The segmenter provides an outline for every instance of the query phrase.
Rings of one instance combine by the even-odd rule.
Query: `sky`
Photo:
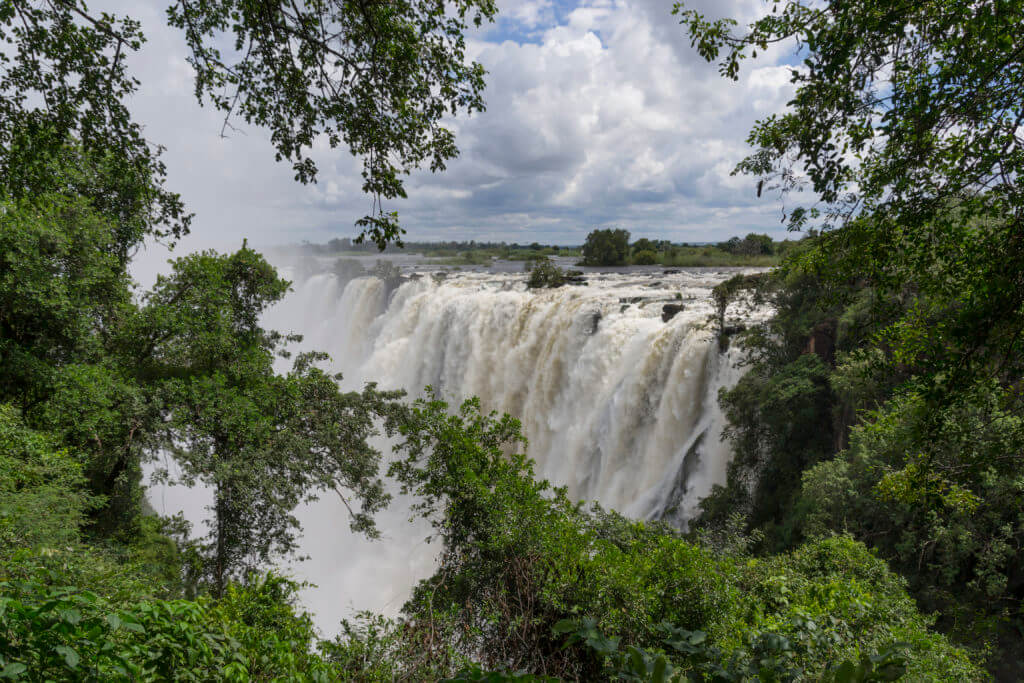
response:
[[[717,241],[754,231],[785,237],[778,197],[756,197],[754,177],[730,175],[733,168],[750,150],[745,137],[757,119],[783,110],[792,93],[787,64],[793,61],[792,48],[778,48],[744,65],[739,82],[724,79],[691,48],[685,30],[671,14],[671,2],[652,0],[616,1],[500,0],[498,21],[469,34],[468,54],[487,68],[486,111],[451,121],[461,153],[443,173],[415,172],[407,181],[408,199],[385,205],[398,211],[409,240],[462,240],[580,244],[593,228],[624,227],[635,237],[680,241]],[[355,236],[354,221],[370,211],[370,198],[360,193],[360,162],[346,150],[318,145],[313,154],[320,167],[319,183],[307,187],[295,182],[289,163],[277,163],[266,132],[244,127],[222,139],[222,116],[210,107],[201,108],[196,101],[182,36],[164,21],[164,2],[122,2],[120,11],[141,20],[148,40],[131,64],[142,85],[129,104],[149,139],[165,146],[169,188],[180,193],[196,218],[182,249],[238,247],[244,237],[258,247]],[[702,0],[690,4],[714,17],[731,16],[746,24],[766,8],[760,0]]]

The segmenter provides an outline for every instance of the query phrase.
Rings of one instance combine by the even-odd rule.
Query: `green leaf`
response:
[[[569,633],[577,631],[580,625],[578,621],[573,619],[564,619],[555,623],[552,627],[552,632],[557,635]]]
[[[61,655],[65,663],[69,668],[74,669],[77,667],[80,661],[80,657],[76,651],[70,647],[61,645],[54,648],[57,653]]]
[[[0,678],[4,678],[13,679],[18,677],[22,674],[27,671],[27,667],[25,664],[18,662],[13,662],[6,665],[0,672]]]
[[[667,659],[664,655],[660,655],[655,659],[649,683],[665,683],[668,679],[668,677],[671,672],[671,667]]]

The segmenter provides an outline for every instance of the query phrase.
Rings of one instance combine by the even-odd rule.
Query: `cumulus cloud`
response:
[[[479,239],[579,243],[593,227],[623,226],[637,235],[678,240],[715,240],[751,230],[780,232],[777,202],[770,198],[756,199],[751,178],[731,176],[732,168],[749,150],[743,140],[756,119],[782,109],[792,92],[784,52],[778,50],[747,67],[738,83],[725,80],[696,54],[666,2],[599,0],[568,4],[560,0],[501,2],[502,18],[470,36],[469,53],[488,69],[487,112],[451,122],[462,154],[444,173],[417,172],[408,181],[409,199],[395,204],[412,239]],[[321,167],[321,181],[313,187],[295,184],[289,165],[276,163],[265,132],[243,128],[222,139],[220,115],[195,103],[181,36],[165,26],[160,10],[126,2],[123,8],[143,21],[150,39],[134,66],[144,87],[132,103],[150,138],[165,145],[171,184],[197,213],[194,239],[184,247],[202,244],[229,245],[247,237],[261,245],[354,234],[353,221],[369,209],[369,200],[360,193],[359,163],[344,149],[317,148],[314,155]],[[765,8],[760,2],[691,2],[714,16],[732,16],[748,22]]]

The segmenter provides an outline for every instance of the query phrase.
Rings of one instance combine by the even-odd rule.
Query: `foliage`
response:
[[[339,392],[337,379],[316,368],[313,362],[326,358],[325,354],[301,354],[287,375],[274,372],[275,356],[288,356],[283,344],[296,338],[263,329],[258,324],[260,313],[283,296],[289,286],[262,257],[245,247],[229,257],[206,252],[176,260],[171,275],[160,277],[125,330],[134,356],[146,359],[140,370],[148,378],[159,379],[159,396],[169,411],[163,425],[165,445],[173,450],[185,484],[205,483],[215,491],[210,533],[205,542],[205,570],[215,595],[219,595],[229,577],[241,578],[273,557],[293,552],[298,524],[290,512],[301,502],[312,500],[321,491],[334,491],[347,502],[347,494],[360,499],[361,510],[352,510],[352,529],[374,534],[372,515],[389,500],[377,475],[380,454],[366,443],[374,433],[373,419],[385,412],[397,393],[380,394],[370,387],[361,394]]]
[[[582,248],[583,259],[580,265],[591,266],[617,266],[626,265],[629,255],[629,231],[622,229],[598,229],[589,233]]]
[[[993,376],[1009,387],[1022,375],[1024,294],[1017,277],[1024,262],[1024,245],[1020,239],[1024,210],[1020,182],[1024,148],[1021,131],[1022,53],[1014,37],[1024,15],[1020,2],[990,3],[978,8],[934,2],[882,7],[865,1],[819,5],[793,0],[777,1],[771,13],[753,23],[746,35],[733,35],[731,20],[709,22],[696,12],[676,7],[702,57],[719,62],[725,75],[735,78],[745,54],[790,39],[802,50],[802,64],[790,68],[796,91],[788,112],[759,121],[749,139],[758,149],[736,169],[754,174],[787,192],[800,186],[803,171],[823,205],[820,209],[795,208],[789,212],[791,228],[815,226],[826,230],[816,247],[791,265],[838,288],[855,279],[867,283],[884,306],[895,300],[906,305],[874,341],[886,350],[890,368],[913,372],[917,392],[925,397],[936,420],[923,428],[924,465],[931,463],[930,444],[938,444],[939,416],[960,399],[956,395]],[[980,58],[975,45],[980,40],[986,48]]]
[[[732,20],[709,21],[695,11],[676,7],[699,53],[735,79],[742,59],[779,41],[795,41],[803,62],[789,69],[796,91],[786,113],[759,121],[748,139],[757,148],[736,170],[760,176],[758,186],[789,193],[807,181],[821,205],[788,209],[790,227],[824,229],[815,244],[787,262],[784,291],[797,298],[796,282],[815,281],[819,323],[831,307],[837,336],[860,325],[855,344],[837,350],[837,365],[831,375],[834,447],[818,450],[822,462],[803,474],[803,494],[782,512],[796,536],[844,528],[869,541],[907,577],[926,609],[941,609],[943,626],[970,642],[1000,637],[992,667],[1003,677],[1020,677],[1019,521],[1015,515],[1020,455],[1016,426],[1024,410],[1020,398],[1024,291],[1020,286],[1024,208],[1020,186],[1024,141],[1021,135],[1022,54],[1016,36],[1024,11],[1020,2],[957,5],[935,2],[900,5],[867,2],[825,3],[780,0],[744,34],[734,34]],[[793,355],[784,343],[759,345],[780,354],[754,362],[764,375],[788,372]],[[756,425],[747,412],[732,433],[747,433]],[[846,451],[845,429],[856,422],[858,408],[865,424],[854,428]],[[822,429],[825,422],[802,421],[803,429]],[[786,461],[775,446],[768,459]],[[741,486],[727,487],[741,499]],[[800,468],[787,469],[791,481]]]
[[[278,160],[291,160],[297,181],[307,183],[316,179],[317,166],[308,154],[317,138],[324,138],[332,149],[344,142],[353,154],[363,157],[363,190],[374,197],[373,211],[356,223],[380,248],[400,235],[396,213],[384,211],[380,201],[407,196],[401,176],[428,161],[432,171],[444,170],[447,161],[457,155],[453,133],[441,120],[460,111],[483,111],[483,66],[466,60],[465,30],[493,18],[496,8],[492,0],[460,0],[448,6],[425,0],[410,0],[384,5],[321,0],[305,5],[285,2],[250,3],[234,0],[198,3],[178,0],[168,10],[169,23],[183,30],[191,54],[189,62],[196,72],[196,97],[209,100],[230,119],[233,115],[269,129]],[[225,55],[218,46],[229,40],[234,51]]]
[[[799,680],[807,673],[793,665],[797,648],[788,638],[774,634],[763,634],[751,639],[749,650],[741,650],[726,659],[718,648],[708,644],[707,634],[701,631],[688,631],[664,622],[657,627],[661,640],[657,649],[649,651],[631,645],[620,651],[618,638],[602,635],[592,618],[562,620],[552,628],[555,633],[569,633],[569,643],[581,641],[605,659],[603,673],[606,679],[656,683],[708,680],[720,682]],[[821,675],[820,680],[831,682],[890,681],[900,679],[907,671],[904,643],[896,643],[880,653],[862,656],[859,662],[846,660],[832,667]],[[805,642],[819,639],[824,635],[816,632],[816,625],[808,620],[801,624],[805,630],[800,634]]]
[[[14,408],[0,405],[0,677],[19,680],[262,680],[276,676],[312,681],[336,680],[332,663],[310,652],[317,641],[309,616],[295,611],[296,584],[272,575],[228,586],[219,602],[159,599],[177,590],[180,568],[172,548],[162,547],[148,519],[140,525],[144,532],[128,548],[86,543],[79,530],[92,501],[79,465],[65,450],[56,450],[54,437],[27,428]]]
[[[105,166],[105,186],[78,185],[76,191],[114,206],[131,207],[127,212],[142,220],[134,224],[146,232],[176,238],[186,233],[191,219],[178,196],[164,188],[165,168],[159,158],[161,150],[145,140],[141,127],[132,120],[125,103],[138,88],[139,82],[130,75],[127,60],[130,53],[138,50],[145,40],[138,21],[104,12],[93,16],[83,2],[12,0],[0,6],[0,40],[14,47],[0,56],[0,200],[28,200],[61,189],[51,172],[54,162],[78,169],[84,177],[96,166]]]
[[[825,539],[763,562],[741,555],[719,555],[681,539],[669,529],[628,520],[596,508],[588,512],[567,500],[565,492],[533,477],[531,462],[520,452],[523,442],[517,422],[506,416],[482,415],[476,401],[465,402],[457,415],[448,414],[444,402],[432,398],[416,402],[408,416],[390,426],[404,441],[397,447],[404,456],[391,470],[420,501],[415,511],[430,518],[443,545],[438,572],[418,586],[404,610],[413,633],[435,634],[419,641],[441,667],[460,668],[448,647],[494,672],[502,667],[539,676],[599,680],[607,675],[605,659],[621,647],[655,653],[664,643],[664,621],[679,629],[704,632],[718,653],[715,665],[757,660],[769,641],[788,644],[786,662],[818,678],[845,658],[858,663],[863,652],[882,652],[895,642],[908,643],[908,673],[917,678],[964,680],[981,677],[967,658],[928,630],[929,621],[918,612],[900,580],[861,545],[847,538]],[[566,646],[556,626],[564,620],[591,617],[591,635]],[[670,654],[672,666],[682,666],[683,658]],[[617,642],[605,641],[596,634],[615,634]],[[588,639],[606,649],[603,653],[585,644]]]
[[[7,202],[0,204],[0,382],[0,395],[20,397],[27,406],[44,400],[54,384],[53,365],[94,359],[99,350],[98,329],[111,326],[131,300],[127,274],[117,254],[123,249],[109,223],[83,199],[50,194],[40,198],[30,207]]]
[[[739,275],[719,285],[713,292],[721,319],[729,302],[746,295],[774,310],[774,315],[761,325],[751,325],[737,337],[747,357],[748,370],[732,389],[722,392],[719,400],[730,422],[723,433],[734,449],[725,487],[716,487],[701,504],[703,513],[695,528],[722,528],[736,510],[746,514],[748,527],[765,533],[762,547],[776,551],[792,547],[804,537],[790,517],[805,469],[832,457],[845,445],[849,428],[857,421],[857,411],[887,398],[898,384],[906,379],[906,372],[893,369],[885,376],[863,381],[855,388],[837,381],[835,365],[839,357],[856,352],[901,311],[901,301],[881,298],[862,282],[833,283],[830,279],[785,266],[768,274]],[[803,241],[791,254],[788,264],[816,250],[820,237]]]
[[[175,261],[172,274],[159,278],[154,289],[135,301],[121,254],[138,235],[119,233],[115,219],[96,211],[86,199],[56,194],[4,204],[0,217],[0,301],[5,302],[0,313],[0,399],[19,408],[27,425],[49,433],[54,442],[65,446],[87,481],[92,530],[122,543],[141,532],[141,462],[165,449],[176,452],[186,482],[204,481],[218,492],[216,523],[208,544],[204,574],[219,594],[228,575],[241,578],[259,562],[292,550],[297,526],[290,510],[326,490],[357,499],[362,509],[353,508],[352,528],[373,534],[372,514],[387,502],[377,472],[380,454],[367,445],[375,418],[389,409],[397,395],[368,388],[361,393],[340,393],[335,378],[315,367],[324,354],[299,355],[288,374],[275,373],[275,358],[288,355],[285,344],[298,339],[259,327],[260,313],[284,295],[289,286],[260,255],[245,247],[229,257],[206,252]]]
[[[646,238],[641,238],[632,243],[631,248],[632,253],[635,254],[641,251],[647,251],[656,252],[660,251],[659,247],[661,245]]]
[[[635,265],[655,265],[657,262],[657,255],[654,251],[648,250],[635,251],[632,257],[632,263]]]
[[[920,451],[921,424],[930,420],[925,399],[912,393],[897,397],[851,432],[850,447],[835,460],[818,465],[805,473],[799,504],[800,522],[811,536],[829,529],[844,529],[871,542],[906,577],[925,609],[941,611],[943,626],[974,646],[997,645],[1003,659],[1019,661],[1022,654],[1015,624],[1021,623],[1019,572],[1021,542],[1024,534],[1024,485],[1014,457],[1024,448],[1024,424],[1018,414],[1005,410],[1006,395],[990,384],[979,386],[943,414],[938,444],[931,450],[932,463],[922,468]]]
[[[85,481],[80,464],[64,449],[59,449],[49,435],[26,428],[16,409],[6,404],[0,404],[0,560],[8,561],[19,546],[27,548],[59,548],[74,544],[78,541],[78,529],[84,522],[87,511],[95,503],[85,491]]]
[[[526,268],[529,273],[527,284],[527,289],[548,288],[556,288],[565,284],[567,280],[566,273],[552,262],[548,257],[542,257],[535,260],[527,262]]]
[[[754,370],[746,374],[736,387],[724,395],[724,405],[729,423],[723,436],[731,440],[736,455],[729,465],[730,484],[744,492],[720,500],[713,497],[702,504],[709,512],[713,504],[717,512],[728,514],[734,511],[748,512],[750,526],[758,528],[781,523],[790,501],[799,489],[801,472],[832,452],[834,436],[832,432],[832,407],[827,368],[816,354],[805,354],[779,371],[766,375]],[[807,429],[808,425],[815,425],[816,429]]]
[[[38,581],[0,582],[0,676],[15,680],[231,680],[235,681],[268,680],[279,677],[300,681],[337,680],[331,663],[309,651],[316,638],[308,615],[294,612],[296,584],[271,575],[242,586],[232,586],[221,601],[140,600],[119,604],[90,591],[68,586],[50,586]]]
[[[724,76],[737,79],[740,61],[773,43],[790,41],[802,50],[802,63],[789,68],[796,91],[788,112],[759,121],[749,139],[759,149],[739,166],[739,170],[779,180],[784,191],[800,184],[794,163],[805,169],[813,189],[827,205],[826,216],[843,221],[864,213],[917,234],[948,208],[949,199],[966,201],[968,216],[992,212],[1011,226],[1019,219],[1020,197],[1017,182],[1024,159],[1024,142],[1018,133],[1022,56],[1014,37],[1024,12],[1019,2],[989,3],[977,9],[940,2],[880,6],[867,1],[818,5],[800,0],[775,0],[772,12],[752,23],[745,34],[733,34],[734,20],[710,21],[679,3],[674,7],[699,53],[709,61],[718,61]],[[810,216],[803,210],[792,212],[790,223],[799,226]],[[983,55],[979,55],[976,40],[984,41]]]
[[[770,255],[774,253],[774,243],[770,236],[763,234],[750,233],[742,239],[734,236],[727,241],[719,244],[718,248],[732,254],[757,255]]]
[[[463,0],[449,7],[421,0],[412,0],[383,7],[326,0],[300,5],[284,2],[197,2],[177,0],[166,10],[169,24],[182,30],[195,74],[195,93],[201,104],[207,97],[224,115],[223,134],[237,117],[269,130],[278,160],[291,160],[298,182],[314,182],[318,169],[307,153],[322,136],[333,149],[343,143],[363,160],[363,190],[373,196],[371,212],[355,224],[381,248],[401,235],[396,212],[385,210],[381,201],[406,196],[402,177],[425,163],[438,172],[457,154],[453,132],[441,122],[446,115],[483,110],[483,67],[466,59],[465,31],[493,18],[496,8],[491,0]],[[86,194],[103,202],[125,206],[142,221],[134,226],[148,234],[177,238],[188,232],[191,219],[179,196],[164,188],[166,173],[159,146],[146,139],[125,105],[141,84],[131,74],[129,59],[146,42],[139,21],[93,9],[81,0],[13,0],[0,7],[0,39],[14,46],[0,57],[0,199],[24,200],[59,189],[50,173],[51,163],[62,158],[81,171],[102,163],[116,180],[116,194],[93,191]]]
[[[736,511],[744,511],[746,528],[760,533],[760,551],[785,551],[806,539],[837,532],[850,533],[869,544],[905,577],[923,609],[939,611],[939,627],[979,650],[992,649],[991,668],[1005,678],[1019,676],[1020,583],[1017,578],[1020,559],[1019,470],[1021,405],[1015,391],[994,378],[955,388],[937,409],[928,366],[911,363],[888,333],[908,311],[921,304],[921,294],[911,288],[899,296],[881,293],[864,280],[836,281],[827,270],[818,275],[801,264],[820,257],[821,244],[832,245],[828,236],[808,241],[792,263],[766,278],[736,280],[720,290],[723,300],[752,285],[777,313],[763,328],[754,327],[742,335],[751,367],[735,388],[723,394],[722,403],[731,421],[726,431],[735,450],[726,484],[702,502],[703,514],[693,527],[720,534]],[[932,337],[937,344],[946,338],[939,329]]]

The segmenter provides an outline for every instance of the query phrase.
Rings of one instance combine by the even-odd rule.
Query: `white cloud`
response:
[[[792,94],[788,68],[777,64],[787,53],[775,49],[769,58],[750,63],[738,83],[727,81],[697,55],[667,3],[650,0],[584,2],[570,9],[549,0],[501,3],[506,19],[469,37],[469,54],[488,68],[487,112],[452,122],[462,154],[444,174],[416,173],[408,180],[409,199],[395,204],[412,239],[465,237],[514,241],[579,242],[594,226],[621,225],[636,234],[682,240],[713,240],[752,229],[777,230],[777,203],[771,198],[755,199],[753,179],[729,175],[748,150],[743,139],[756,119],[781,109]],[[193,244],[235,245],[245,236],[263,245],[355,233],[351,223],[369,209],[369,199],[360,193],[359,161],[343,149],[313,151],[322,171],[318,186],[296,185],[289,165],[276,163],[266,132],[244,128],[221,140],[221,116],[195,103],[181,35],[165,26],[160,9],[125,3],[125,9],[142,20],[150,41],[134,63],[144,87],[132,104],[152,140],[166,145],[170,184],[197,214]],[[701,2],[713,16],[741,16],[745,22],[765,10],[762,2]]]

